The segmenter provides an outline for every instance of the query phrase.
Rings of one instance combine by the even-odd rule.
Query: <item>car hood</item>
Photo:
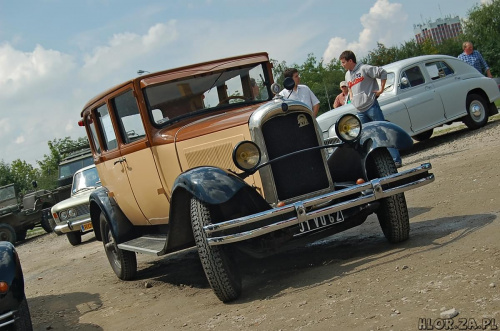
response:
[[[330,110],[320,115],[316,119],[322,132],[328,131],[331,126],[335,124],[340,117],[345,114],[357,114],[356,108],[352,104],[348,104],[343,106]]]
[[[91,193],[96,189],[94,188],[82,191],[74,195],[73,195],[69,198],[58,203],[51,208],[51,212],[53,213],[57,213],[61,210],[67,209],[71,207],[81,205],[87,203],[89,203],[89,197]]]

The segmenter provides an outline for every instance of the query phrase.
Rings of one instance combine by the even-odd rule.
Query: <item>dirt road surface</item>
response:
[[[225,305],[215,297],[206,280],[196,251],[189,251],[173,256],[138,255],[138,280],[125,282],[118,280],[110,268],[101,243],[88,234],[84,236],[82,246],[72,247],[64,236],[46,234],[29,239],[17,246],[25,276],[27,297],[35,330],[413,330],[437,328],[444,323],[440,318],[448,311],[459,313],[453,319],[454,326],[466,322],[470,325],[493,322],[500,327],[500,155],[500,115],[480,130],[470,131],[462,127],[454,127],[448,133],[438,132],[428,141],[415,144],[411,152],[403,153],[404,169],[430,161],[436,176],[435,183],[406,193],[411,221],[410,240],[394,246],[386,241],[375,217],[371,216],[363,225],[319,242],[264,259],[245,258],[241,263],[243,278],[243,294],[240,300]]]

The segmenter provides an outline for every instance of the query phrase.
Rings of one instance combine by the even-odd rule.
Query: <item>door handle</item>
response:
[[[118,163],[126,162],[126,158],[124,157],[122,158],[121,158],[114,162],[114,166],[115,165]]]

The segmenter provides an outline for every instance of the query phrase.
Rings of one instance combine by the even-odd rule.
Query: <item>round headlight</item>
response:
[[[238,143],[235,147],[233,151],[233,161],[237,167],[241,170],[246,171],[250,171],[259,165],[261,158],[261,154],[260,150],[257,145],[253,142],[249,141],[245,141]]]
[[[352,142],[357,140],[360,136],[362,127],[361,122],[358,117],[352,114],[345,114],[338,120],[335,127],[336,133],[338,138],[345,142]]]
[[[76,210],[72,208],[73,209],[69,209],[68,212],[68,216],[72,218],[77,216],[77,214]]]
[[[60,217],[61,221],[65,221],[68,217],[68,215],[67,211],[63,211],[60,213]]]

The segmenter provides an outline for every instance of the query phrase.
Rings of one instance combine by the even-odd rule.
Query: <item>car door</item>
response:
[[[137,225],[149,225],[147,219],[140,209],[131,188],[126,171],[121,162],[122,158],[118,146],[115,132],[107,103],[102,103],[92,110],[92,118],[85,118],[89,121],[90,135],[90,141],[99,159],[96,164],[100,177],[102,185],[108,189],[108,195],[117,201],[120,208],[130,221]]]
[[[422,132],[432,128],[438,125],[444,121],[444,110],[442,102],[431,81],[426,79],[419,65],[417,64],[402,70],[400,77],[400,83],[398,93],[399,100],[405,104],[407,109],[411,124],[411,130],[414,134]]]
[[[387,74],[387,80],[385,86],[384,91],[379,97],[378,101],[383,112],[384,116],[386,120],[396,124],[402,128],[411,135],[411,123],[409,117],[408,111],[405,104],[398,99],[396,92],[397,91],[395,78],[396,74],[389,71]],[[379,83],[380,86],[380,80]]]
[[[428,74],[433,83],[436,91],[440,96],[444,107],[445,117],[448,120],[463,116],[466,111],[466,97],[468,90],[470,87],[461,81],[460,75],[456,73],[450,65],[442,60],[437,61],[430,61],[425,63],[425,67]]]
[[[163,186],[160,180],[157,167],[149,144],[148,143],[144,125],[140,113],[138,105],[131,88],[110,100],[110,104],[114,111],[121,143],[120,147],[121,157],[118,161],[127,177],[131,190],[140,209],[150,224],[164,224],[168,223],[169,207],[169,201],[167,195],[167,191]]]

